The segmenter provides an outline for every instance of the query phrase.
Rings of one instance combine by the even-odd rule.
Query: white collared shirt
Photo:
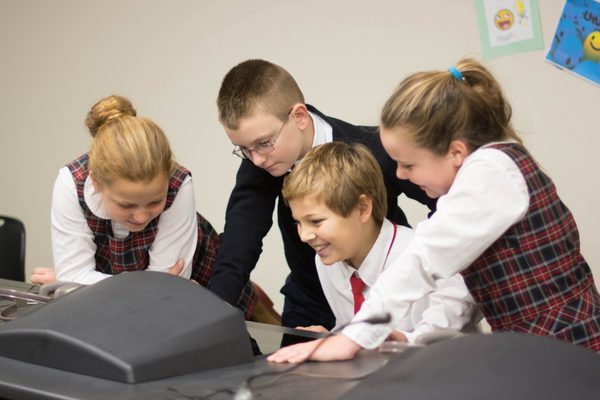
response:
[[[336,328],[346,324],[354,318],[354,302],[350,280],[351,274],[355,273],[365,282],[364,296],[367,301],[370,296],[370,288],[374,286],[382,272],[399,257],[413,238],[413,229],[397,225],[396,235],[392,242],[394,228],[391,222],[385,219],[375,243],[358,269],[355,269],[345,262],[341,261],[330,265],[324,265],[317,254],[315,259],[318,275],[326,297],[336,318]],[[441,329],[452,329],[459,330],[470,321],[476,307],[460,275],[456,274],[448,278],[438,280],[435,288],[429,290],[427,294],[411,303],[407,312],[404,316],[395,319],[394,328],[403,332],[411,343],[420,335]]]
[[[313,143],[313,147],[323,144],[328,143],[333,141],[333,135],[332,128],[326,121],[316,114],[309,112],[310,115],[313,121],[314,130]]]
[[[310,115],[313,122],[314,133],[312,146],[313,148],[319,145],[331,142],[333,141],[333,137],[332,128],[325,120],[316,114],[309,111],[309,115]],[[301,160],[297,160],[295,163],[296,166]]]
[[[88,225],[78,201],[75,183],[68,167],[62,167],[54,184],[51,213],[53,258],[56,276],[58,281],[70,281],[85,284],[95,283],[112,275],[96,271],[95,257],[96,246],[92,232]],[[158,232],[149,252],[150,258],[148,270],[167,272],[181,257],[186,261],[180,276],[187,278],[191,276],[193,256],[195,252],[198,236],[194,194],[191,177],[187,176],[182,184],[175,199],[170,208],[161,214],[158,225]],[[84,185],[84,199],[91,212],[99,218],[109,219],[102,201],[102,193],[96,192],[89,176]],[[114,221],[111,221],[114,235],[121,238],[129,236],[129,230]]]
[[[381,276],[371,289],[369,298],[356,316],[356,321],[370,315],[386,311],[390,312],[394,319],[406,317],[412,303],[423,296],[435,286],[437,279],[450,276],[464,270],[511,226],[523,218],[529,206],[529,196],[525,180],[518,167],[510,157],[500,150],[482,147],[468,156],[459,170],[448,193],[439,198],[436,211],[431,218],[416,225],[414,238],[402,254]],[[345,328],[343,333],[364,348],[375,348],[386,338],[393,328],[392,324],[375,326],[359,323]]]

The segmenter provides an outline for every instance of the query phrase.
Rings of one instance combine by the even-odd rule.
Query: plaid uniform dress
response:
[[[84,195],[85,182],[89,174],[88,167],[88,155],[86,154],[67,165],[72,175],[76,185],[78,200],[87,221],[88,226],[93,233],[96,246],[95,258],[96,262],[96,270],[108,274],[117,274],[125,271],[146,270],[149,263],[149,252],[157,234],[160,215],[154,219],[141,232],[132,232],[125,238],[114,237],[111,220],[99,218],[93,214],[85,202]],[[198,224],[198,240],[193,260],[191,278],[206,287],[212,276],[219,241],[219,237],[209,222],[200,214],[196,212]],[[176,169],[170,178],[165,209],[169,209],[186,177],[191,174],[188,170],[178,164]],[[246,318],[249,318],[257,301],[252,284],[249,282],[244,288],[236,305],[244,312]]]
[[[573,216],[557,195],[553,182],[541,170],[530,155],[522,146],[514,144],[497,144],[490,147],[503,151],[517,164],[525,179],[530,198],[529,208],[524,218],[512,226],[496,241],[468,268],[462,272],[466,284],[489,323],[493,331],[512,331],[552,337],[584,346],[600,352],[600,297],[596,289],[590,269],[580,252],[578,231]]]

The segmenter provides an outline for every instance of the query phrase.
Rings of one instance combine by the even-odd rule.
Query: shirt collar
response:
[[[357,274],[363,281],[369,287],[373,286],[381,273],[385,267],[384,263],[386,259],[393,235],[393,224],[388,219],[384,219],[380,232],[374,244],[369,252],[356,272]],[[350,271],[348,278],[356,270],[344,262],[343,265]]]
[[[107,213],[103,204],[103,197],[101,193],[96,191],[91,179],[91,176],[87,176],[84,186],[84,199],[86,204],[90,210],[96,217],[104,219],[110,219]]]
[[[331,142],[333,140],[332,135],[332,127],[325,120],[315,113],[309,112],[313,122],[314,131],[313,142],[313,147],[315,147],[322,144]]]

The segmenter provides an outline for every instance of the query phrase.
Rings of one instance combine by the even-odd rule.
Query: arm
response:
[[[435,283],[435,290],[428,295],[423,300],[427,301],[427,308],[422,312],[420,321],[417,322],[412,331],[403,331],[409,343],[413,343],[417,337],[423,334],[435,331],[448,329],[458,331],[470,322],[477,307],[469,293],[460,274],[456,274],[448,278],[440,278]]]
[[[438,211],[428,220],[417,226],[414,239],[406,250],[380,277],[370,292],[371,295],[355,318],[365,318],[375,312],[389,311],[397,319],[405,316],[411,304],[435,289],[435,278],[450,276],[466,268],[513,224],[523,218],[529,205],[529,197],[523,177],[514,163],[502,152],[492,149],[485,149],[475,153],[467,159],[458,174],[448,194],[441,197],[438,202]],[[344,334],[363,347],[373,348],[380,344],[391,331],[391,326],[367,326],[363,324],[356,324],[345,329]]]
[[[208,288],[231,304],[235,305],[245,284],[249,281],[250,274],[256,265],[262,250],[262,241],[272,225],[272,216],[276,198],[280,192],[282,179],[273,177],[265,171],[255,166],[248,160],[243,160],[237,173],[236,184],[232,192],[227,206],[225,227],[221,237],[212,279]]]
[[[56,277],[57,281],[67,281],[85,284],[91,284],[111,276],[95,270],[95,255],[96,247],[92,232],[89,228],[78,200],[74,181],[67,167],[62,167],[54,184],[51,213],[51,227],[53,255]]]
[[[298,363],[306,360],[325,361],[345,360],[352,359],[357,352],[362,348],[359,345],[344,335],[333,336],[293,345],[282,348],[267,358],[269,362],[283,363],[287,362],[292,363]]]
[[[156,238],[149,251],[150,260],[147,270],[167,272],[179,258],[184,260],[184,266],[179,275],[189,280],[191,275],[193,258],[196,248],[198,237],[198,230],[192,179],[189,175],[183,182],[171,207],[163,212],[160,216]]]

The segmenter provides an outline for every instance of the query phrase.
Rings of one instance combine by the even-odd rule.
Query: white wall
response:
[[[472,0],[420,1],[394,0],[365,2],[342,0],[277,1],[273,0],[178,0],[174,1],[0,0],[0,213],[20,217],[27,227],[27,268],[52,265],[49,214],[52,184],[60,167],[86,151],[91,141],[82,121],[91,105],[98,99],[114,92],[131,98],[139,113],[156,121],[169,136],[178,160],[193,171],[198,209],[221,231],[224,223],[224,212],[239,161],[231,153],[231,146],[217,120],[215,100],[222,76],[235,64],[249,58],[264,58],[283,65],[296,77],[308,101],[329,114],[354,123],[377,124],[380,107],[403,76],[417,70],[446,68],[466,54],[478,55],[481,50]],[[573,212],[580,229],[583,253],[600,280],[599,211],[594,201],[600,192],[596,161],[600,141],[598,125],[600,89],[572,75],[560,71],[544,60],[545,49],[488,61],[487,65],[496,73],[514,107],[514,121],[531,151],[555,180],[561,196]],[[261,261],[253,276],[281,307],[282,299],[278,292],[286,272],[278,231],[274,230],[268,237]],[[540,1],[545,44],[548,49],[564,2],[556,0]],[[423,209],[403,200],[413,223],[423,217]]]

